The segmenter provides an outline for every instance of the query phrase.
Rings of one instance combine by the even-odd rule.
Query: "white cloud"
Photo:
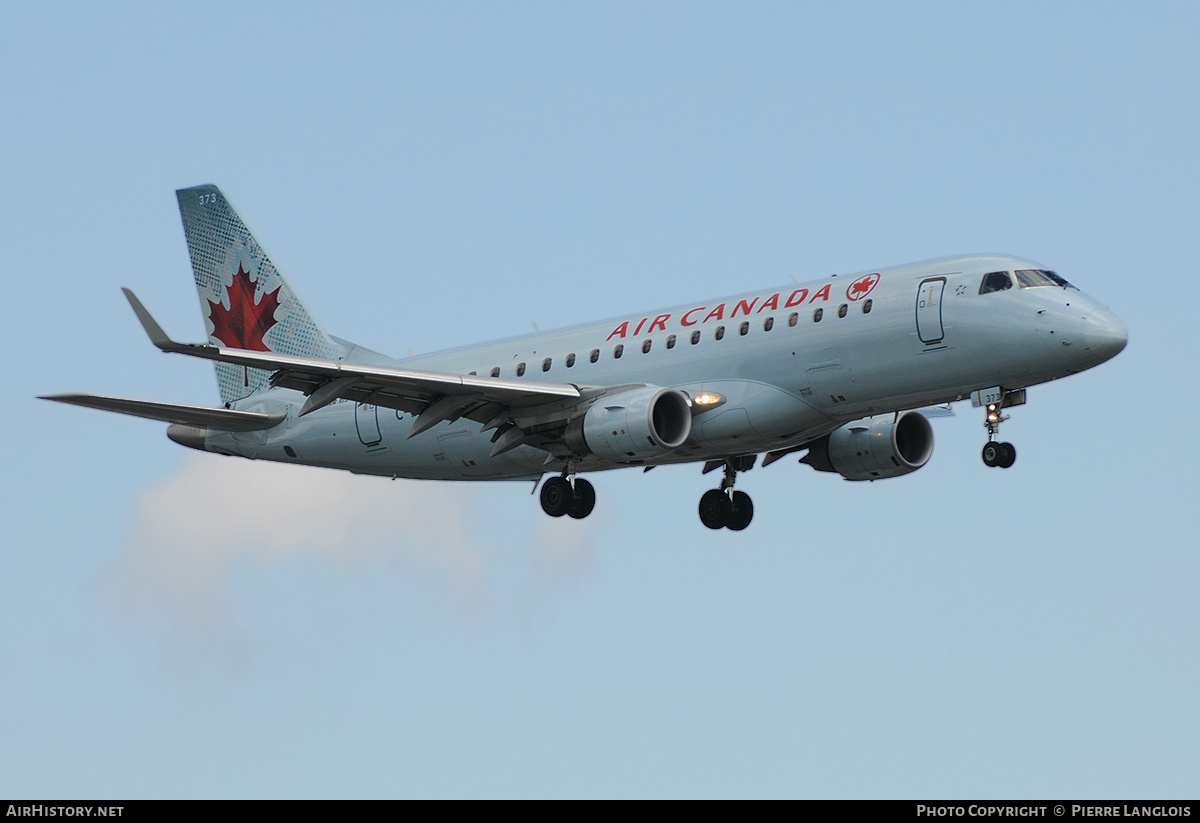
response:
[[[564,523],[545,518],[527,493],[516,494],[530,509],[516,514],[526,526],[537,523],[524,534],[496,534],[498,523],[480,512],[483,496],[475,484],[383,479],[336,471],[204,455],[187,455],[179,472],[146,490],[137,501],[128,542],[100,581],[123,608],[165,609],[181,624],[205,623],[227,613],[234,580],[248,569],[268,570],[304,556],[338,564],[401,564],[408,575],[418,574],[435,582],[434,590],[474,613],[503,597],[497,572],[491,563],[520,562],[521,558],[495,552],[497,545],[515,537],[526,562],[519,598],[524,608],[534,606],[556,587],[576,582],[593,558],[590,521]]]

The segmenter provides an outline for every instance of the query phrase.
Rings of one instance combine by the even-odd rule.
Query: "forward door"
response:
[[[924,345],[940,344],[944,339],[942,308],[943,295],[947,281],[945,276],[924,279],[919,285],[916,303],[916,322],[918,337]]]

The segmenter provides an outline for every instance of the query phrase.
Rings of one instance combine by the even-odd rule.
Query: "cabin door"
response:
[[[946,282],[945,276],[924,279],[919,285],[916,303],[916,323],[918,336],[923,344],[930,345],[941,343],[944,338],[942,311],[942,300]]]
[[[378,418],[378,406],[360,403],[355,403],[355,421],[359,440],[365,446],[377,446],[381,441],[381,433]]]

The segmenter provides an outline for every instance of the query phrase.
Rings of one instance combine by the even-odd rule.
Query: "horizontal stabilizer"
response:
[[[269,429],[277,425],[285,419],[285,414],[271,414],[192,406],[77,394],[65,394],[40,397],[48,400],[162,421],[225,431],[249,431]]]

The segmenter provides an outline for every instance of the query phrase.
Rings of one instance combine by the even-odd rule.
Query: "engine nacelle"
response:
[[[918,412],[909,411],[896,414],[878,415],[846,424],[811,446],[809,454],[801,460],[822,471],[835,471],[849,480],[871,480],[900,476],[917,470],[929,460],[933,449],[933,433],[927,418]]]
[[[618,462],[643,459],[659,456],[681,446],[690,437],[692,421],[690,399],[683,391],[648,386],[643,388],[600,398],[588,410],[584,417],[569,425],[566,435],[568,443],[578,451],[592,453],[601,458]]]

